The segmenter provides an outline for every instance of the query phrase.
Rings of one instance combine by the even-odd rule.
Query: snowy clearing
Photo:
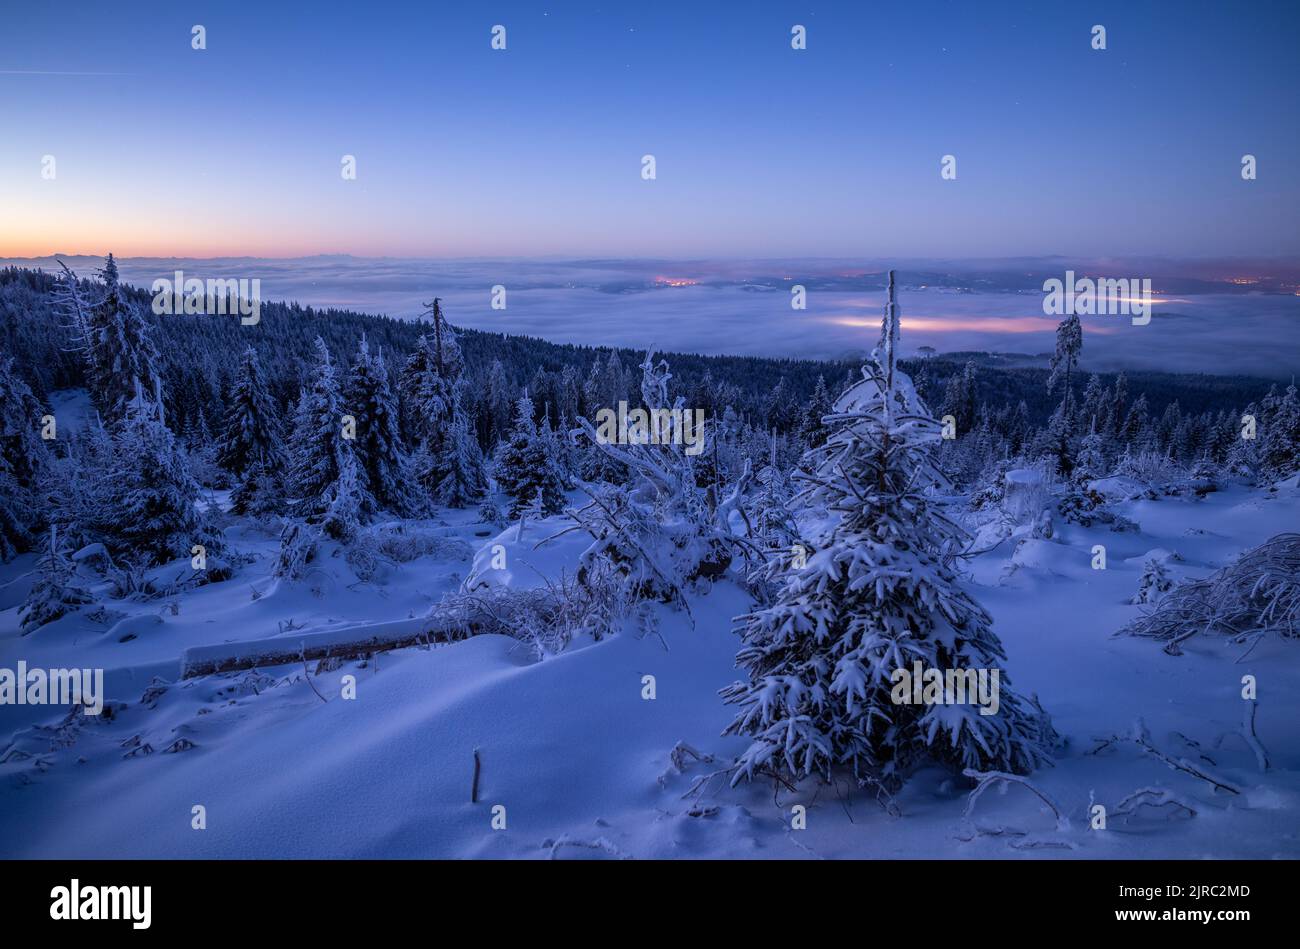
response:
[[[692,601],[694,629],[682,611],[656,605],[657,631],[646,635],[633,623],[601,642],[575,641],[565,652],[540,661],[518,640],[493,635],[331,664],[300,663],[180,680],[185,652],[274,638],[292,642],[364,627],[414,623],[479,564],[499,531],[454,511],[441,530],[465,543],[463,559],[423,557],[391,569],[381,582],[360,583],[341,556],[322,556],[310,576],[295,582],[270,578],[278,540],[244,525],[230,531],[239,549],[259,556],[231,580],[145,603],[110,601],[117,612],[98,623],[76,613],[20,638],[16,615],[35,557],[27,554],[0,569],[0,666],[104,666],[110,712],[97,721],[41,706],[0,706],[0,855],[8,857],[774,857],[1300,857],[1300,732],[1300,669],[1293,642],[1265,639],[1239,664],[1243,648],[1198,637],[1176,658],[1152,641],[1111,636],[1138,613],[1129,602],[1151,552],[1173,553],[1181,574],[1202,577],[1281,530],[1300,524],[1300,497],[1293,482],[1274,492],[1233,487],[1198,500],[1176,497],[1123,502],[1119,510],[1141,527],[1137,534],[1071,525],[1012,554],[1010,541],[970,562],[970,587],[992,615],[1017,690],[1038,694],[1066,743],[1055,766],[1030,776],[1070,822],[1062,832],[1046,804],[1022,787],[982,795],[966,817],[969,784],[932,768],[914,778],[897,799],[897,817],[857,790],[808,785],[795,794],[758,783],[733,789],[716,777],[691,796],[691,787],[743,750],[746,740],[718,737],[733,715],[716,693],[737,678],[732,618],[749,608],[748,596],[728,581]],[[1241,791],[1225,793],[1122,742],[1092,755],[1098,739],[1129,735],[1140,717],[1159,751],[1200,764]],[[510,555],[520,584],[572,569],[581,545],[563,543]],[[1272,759],[1265,774],[1242,735],[1241,676],[1259,678],[1258,737]],[[1108,807],[1108,832],[1089,831],[1089,802]],[[564,523],[556,517],[526,528],[524,542],[540,540]],[[1108,569],[1091,569],[1092,546],[1107,545]],[[791,830],[792,807],[807,807],[807,830]],[[1140,796],[1121,817],[1120,803],[1144,787],[1163,793]],[[206,831],[191,829],[195,805],[206,809]],[[477,751],[481,768],[477,804],[470,803]],[[348,675],[355,677],[356,700],[339,696]],[[505,830],[492,827],[495,806],[505,807]],[[654,676],[655,699],[643,699],[645,676]]]

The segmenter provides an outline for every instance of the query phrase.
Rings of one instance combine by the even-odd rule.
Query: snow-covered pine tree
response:
[[[485,524],[500,528],[504,525],[505,519],[500,509],[491,495],[486,495],[480,503],[477,510],[477,517]]]
[[[208,424],[205,409],[200,405],[197,412],[188,419],[184,428],[182,440],[192,473],[202,487],[224,489],[232,485],[229,475],[217,462],[218,447]]]
[[[278,509],[283,500],[284,450],[282,428],[267,387],[256,349],[250,346],[244,351],[229,397],[222,435],[218,443],[218,463],[240,480],[231,495],[232,509],[237,514],[266,514]]]
[[[484,437],[481,443],[489,446],[506,437],[511,427],[513,407],[512,389],[503,365],[499,359],[494,359],[488,372],[481,412],[480,423]]]
[[[41,503],[49,512],[49,522],[59,524],[61,537],[75,549],[90,543],[108,541],[99,534],[98,525],[105,519],[101,512],[106,504],[104,499],[108,486],[104,473],[113,470],[116,452],[113,438],[96,415],[86,427],[60,438],[63,453],[50,453],[49,463],[40,494]]]
[[[758,485],[751,506],[751,520],[755,539],[765,551],[782,556],[788,556],[798,536],[798,529],[788,506],[791,493],[785,476],[777,463],[777,437],[774,430],[771,435],[767,465],[760,469],[755,479]]]
[[[464,371],[464,359],[454,331],[443,315],[439,297],[426,306],[424,315],[432,320],[431,331],[420,337],[402,372],[398,386],[409,438],[427,443],[430,454],[435,458],[439,456],[455,410],[454,387]]]
[[[336,373],[328,348],[318,336],[314,343],[316,360],[298,403],[289,450],[287,485],[291,513],[312,523],[328,522],[337,530],[345,529],[348,523],[347,507],[355,502],[355,521],[364,522],[377,507],[366,482],[365,469],[356,464],[351,440],[344,437],[344,420]]]
[[[1247,405],[1242,415],[1232,420],[1232,440],[1227,451],[1225,467],[1228,473],[1247,479],[1253,483],[1260,471],[1260,459],[1259,438],[1245,438],[1244,419],[1248,417],[1258,420],[1260,416],[1260,407],[1254,402]]]
[[[106,421],[113,422],[124,416],[138,388],[148,396],[160,390],[160,378],[157,371],[158,355],[143,317],[119,283],[117,264],[110,253],[99,275],[104,285],[103,296],[86,314],[88,335],[85,344],[91,392]]]
[[[798,432],[800,442],[806,449],[823,443],[827,429],[822,419],[832,411],[832,401],[823,376],[819,375],[812,396],[803,409]]]
[[[578,465],[577,454],[570,439],[563,434],[564,418],[560,419],[560,429],[552,426],[548,412],[544,409],[542,422],[538,429],[538,433],[561,481],[561,489],[565,491],[572,490],[576,485],[574,478]]]
[[[795,554],[799,540],[799,528],[789,508],[791,493],[787,479],[777,463],[777,438],[773,431],[768,462],[753,479],[759,485],[748,503],[746,521],[750,538],[759,548],[760,553],[747,564],[745,579],[747,587],[760,603],[768,604],[779,586],[784,567]]]
[[[95,533],[103,537],[114,553],[156,565],[191,555],[193,545],[203,545],[210,555],[221,547],[221,537],[197,505],[200,489],[174,436],[164,421],[161,394],[157,388],[150,399],[137,384],[136,395],[126,408],[125,415],[112,431],[113,457],[94,494]]]
[[[352,444],[353,453],[364,472],[364,481],[378,506],[401,516],[411,516],[419,509],[419,503],[408,477],[410,466],[403,450],[397,401],[390,387],[387,369],[381,356],[371,353],[366,337],[363,333],[357,355],[350,369],[343,393],[343,405],[356,422],[356,437]]]
[[[1103,448],[1104,444],[1094,417],[1089,434],[1083,438],[1074,461],[1070,478],[1065,481],[1057,506],[1059,512],[1068,521],[1090,526],[1097,518],[1105,513],[1099,510],[1104,506],[1104,498],[1090,486],[1090,482],[1105,476],[1107,469]]]
[[[628,472],[619,486],[581,484],[591,501],[571,513],[576,523],[593,537],[594,542],[582,556],[577,577],[582,584],[588,576],[613,580],[627,598],[684,604],[687,586],[724,577],[739,557],[751,558],[762,551],[744,535],[741,509],[753,475],[747,462],[725,488],[718,477],[702,478],[698,459],[709,459],[712,472],[719,472],[714,428],[684,404],[684,396],[669,396],[672,375],[666,362],[649,350],[641,364],[641,402],[647,417],[629,422],[625,438],[603,426],[600,432],[585,417],[578,420],[589,442]]]
[[[59,261],[61,272],[52,293],[55,311],[62,319],[64,329],[76,348],[88,362],[88,376],[89,378],[90,314],[91,304],[87,299],[76,274],[63,261]]]
[[[1262,472],[1268,479],[1282,479],[1300,470],[1300,401],[1296,385],[1291,383],[1282,397],[1275,399],[1272,409],[1263,421],[1259,449]]]
[[[251,345],[243,351],[227,401],[225,417],[217,444],[217,463],[236,477],[242,477],[255,463],[275,467],[282,461],[283,435],[278,413],[272,401],[257,351]]]
[[[21,635],[27,635],[42,626],[94,601],[90,592],[78,582],[74,565],[56,527],[51,525],[45,551],[38,562],[35,581],[19,612],[18,618]]]
[[[726,701],[741,708],[726,732],[754,739],[734,764],[733,783],[770,773],[794,781],[844,768],[861,781],[896,787],[925,759],[955,767],[1024,773],[1047,761],[1056,737],[1043,711],[1010,690],[1003,672],[998,712],[984,716],[974,705],[900,704],[893,701],[895,673],[919,662],[929,671],[996,669],[1005,655],[986,612],[961,588],[948,559],[964,537],[925,490],[943,479],[930,460],[941,430],[896,364],[899,317],[891,271],[880,343],[863,377],[838,399],[827,442],[811,451],[810,476],[795,475],[806,485],[798,500],[826,507],[830,515],[822,531],[809,540],[812,551],[803,567],[793,564],[774,603],[740,618],[743,642],[737,661],[751,676],[721,691]]]
[[[42,521],[38,492],[43,473],[48,465],[48,453],[37,433],[43,413],[27,385],[18,374],[11,359],[0,350],[0,563],[9,560],[18,552],[29,549]]]
[[[499,446],[494,465],[494,475],[498,485],[514,499],[508,516],[516,518],[533,503],[538,490],[542,491],[543,507],[547,514],[559,513],[564,507],[563,480],[535,424],[533,403],[526,390],[517,402],[514,426],[508,439]]]
[[[1130,603],[1136,605],[1152,605],[1156,603],[1176,585],[1164,563],[1153,556],[1145,561],[1137,593],[1130,599]]]
[[[1050,458],[1055,470],[1067,478],[1072,473],[1074,462],[1073,456],[1077,408],[1072,386],[1072,379],[1082,348],[1082,331],[1078,315],[1072,313],[1060,323],[1057,330],[1055,351],[1051,359],[1047,387],[1049,393],[1053,392],[1058,382],[1062,384],[1062,398],[1053,414],[1037,447],[1041,456]]]
[[[328,537],[347,542],[354,539],[373,502],[361,486],[365,476],[364,471],[353,451],[345,449],[340,455],[338,476],[326,487],[321,497],[322,512],[319,521],[322,532]]]
[[[1081,441],[1071,478],[1075,483],[1082,484],[1104,477],[1107,471],[1107,465],[1104,452],[1104,440],[1098,429],[1096,417],[1093,417],[1089,434]]]
[[[488,487],[481,450],[459,397],[454,397],[455,407],[441,457],[435,460],[433,468],[421,473],[427,478],[439,477],[432,493],[436,503],[452,508],[469,507],[483,497]]]
[[[954,419],[958,437],[964,437],[974,430],[976,420],[977,400],[976,368],[973,361],[967,361],[961,373],[951,376],[946,385],[944,398],[940,411],[941,416],[951,415]]]

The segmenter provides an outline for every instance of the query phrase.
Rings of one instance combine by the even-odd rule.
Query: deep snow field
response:
[[[565,526],[561,517],[499,533],[460,511],[423,525],[446,536],[442,549],[360,583],[341,555],[322,557],[315,571],[296,583],[271,578],[278,537],[241,522],[227,532],[236,549],[259,557],[227,580],[172,599],[107,604],[125,616],[96,624],[81,611],[20,638],[15,614],[30,584],[33,554],[0,567],[0,668],[103,666],[114,715],[65,722],[66,708],[0,705],[0,856],[42,858],[173,857],[666,858],[1143,857],[1300,857],[1300,645],[1270,637],[1237,663],[1245,648],[1195,637],[1181,656],[1166,655],[1155,641],[1111,637],[1139,608],[1130,605],[1148,551],[1169,550],[1175,576],[1202,576],[1277,533],[1300,528],[1300,495],[1294,479],[1271,492],[1235,487],[1206,497],[1124,502],[1116,509],[1141,526],[1138,534],[1060,524],[1052,540],[1005,543],[968,562],[972,591],[993,616],[1016,689],[1038,695],[1066,742],[1056,765],[1030,778],[1067,813],[1063,830],[1035,795],[1020,787],[984,794],[965,817],[969,783],[934,769],[917,774],[897,799],[897,815],[849,785],[774,792],[770,785],[730,788],[714,777],[694,796],[682,796],[745,746],[741,739],[718,737],[734,713],[716,694],[737,677],[731,619],[749,606],[745,592],[728,582],[693,600],[694,628],[684,612],[656,606],[657,634],[633,623],[600,642],[582,641],[541,660],[528,645],[499,635],[387,652],[315,675],[306,682],[303,663],[180,680],[180,656],[189,647],[280,637],[292,646],[301,637],[388,623],[418,627],[433,605],[474,570],[474,554],[500,541],[510,568],[487,580],[525,586],[572,569],[583,545],[576,534],[537,550],[537,543]],[[1236,796],[1166,766],[1127,743],[1090,755],[1097,738],[1129,733],[1140,717],[1160,750],[1199,763],[1243,790]],[[1126,795],[1146,786],[1168,790],[1198,811],[1145,807],[1129,819],[1111,814],[1106,831],[1089,830],[1089,802],[1113,809]],[[1273,762],[1265,774],[1240,736],[1242,675],[1259,680],[1258,734]],[[1091,569],[1093,544],[1107,546],[1108,569]],[[790,829],[795,804],[807,806],[807,829]],[[481,762],[478,804],[470,803],[476,748]],[[344,675],[356,676],[356,699],[340,697]],[[191,829],[193,806],[206,808],[206,830]],[[680,741],[715,763],[671,753]],[[505,829],[492,828],[495,806],[504,805]],[[642,698],[646,675],[654,676],[655,698]]]

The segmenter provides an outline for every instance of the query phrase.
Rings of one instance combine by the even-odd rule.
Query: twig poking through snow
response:
[[[309,685],[322,702],[328,704],[328,700],[321,694],[314,684],[308,669],[305,654],[305,644],[300,653],[300,657],[303,665],[304,675]]]
[[[1255,755],[1260,772],[1268,772],[1270,765],[1268,753],[1257,736],[1255,726],[1255,720],[1258,704],[1257,700],[1245,700],[1245,706],[1243,710],[1242,734],[1248,744]]]

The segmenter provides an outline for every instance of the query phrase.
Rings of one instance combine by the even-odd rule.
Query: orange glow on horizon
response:
[[[946,333],[966,331],[1018,334],[1055,332],[1059,321],[1055,318],[1032,316],[1022,317],[902,317],[901,326],[904,330],[921,333]],[[880,320],[855,317],[822,317],[819,321],[841,326],[879,330]],[[1090,322],[1086,324],[1087,331],[1103,334],[1114,332],[1115,328]]]

